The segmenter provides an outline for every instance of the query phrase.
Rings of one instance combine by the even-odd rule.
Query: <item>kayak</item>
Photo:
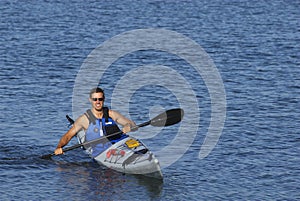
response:
[[[117,142],[113,144],[100,154],[93,158],[96,162],[109,168],[122,173],[131,174],[142,175],[159,179],[162,179],[163,177],[160,165],[158,160],[155,156],[145,145],[142,141],[127,134],[126,137]],[[77,137],[79,143],[84,143],[84,132],[78,132]],[[91,157],[91,149],[86,146],[86,151]]]

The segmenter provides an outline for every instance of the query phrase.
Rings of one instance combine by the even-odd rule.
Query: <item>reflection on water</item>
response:
[[[65,184],[67,188],[72,189],[76,189],[77,194],[80,193],[80,195],[86,195],[87,199],[96,197],[100,200],[123,200],[128,198],[131,194],[135,196],[133,199],[141,199],[146,194],[150,197],[154,199],[160,197],[163,186],[163,181],[153,178],[146,177],[142,175],[129,175],[123,174],[99,165],[95,162],[72,162],[56,161],[57,165],[56,171],[59,173],[60,177],[59,176],[60,183]],[[142,192],[140,195],[142,197],[135,197],[139,195],[139,194],[135,193],[139,191]]]
[[[148,177],[141,175],[133,175],[137,181],[138,182],[134,182],[141,186],[145,187],[146,190],[148,190],[149,196],[151,198],[160,197],[161,193],[163,189],[163,180],[158,179],[150,177]]]

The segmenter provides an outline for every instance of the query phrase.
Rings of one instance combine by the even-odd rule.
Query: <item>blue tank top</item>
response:
[[[103,111],[103,118],[99,119],[96,118],[91,111],[92,110],[88,110],[85,114],[89,120],[89,124],[88,128],[85,133],[85,140],[88,141],[94,140],[100,138],[104,138],[100,142],[94,145],[91,145],[91,156],[94,157],[98,156],[100,154],[107,149],[113,144],[129,136],[122,133],[120,134],[109,136],[109,135],[114,134],[118,132],[120,132],[120,130],[116,123],[113,119],[109,117],[108,112],[108,108],[104,106]],[[110,137],[102,137],[104,136],[108,136]]]

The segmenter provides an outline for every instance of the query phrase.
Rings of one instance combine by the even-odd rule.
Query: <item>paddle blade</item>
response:
[[[178,123],[181,121],[184,115],[184,110],[179,108],[175,109],[168,110],[160,114],[151,120],[150,124],[153,126],[160,127],[170,126]]]
[[[52,159],[50,158],[56,154],[52,153],[51,154],[47,154],[47,155],[40,156],[41,159],[46,159],[47,160]]]

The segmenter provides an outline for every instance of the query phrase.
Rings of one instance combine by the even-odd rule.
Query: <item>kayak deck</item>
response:
[[[141,141],[133,137],[128,135],[129,136],[113,144],[107,149],[93,159],[98,163],[119,172],[130,174],[142,175],[159,179],[162,179],[163,177],[158,159],[155,156]],[[83,137],[77,136],[79,141]],[[90,151],[87,149],[86,151],[91,155]]]

